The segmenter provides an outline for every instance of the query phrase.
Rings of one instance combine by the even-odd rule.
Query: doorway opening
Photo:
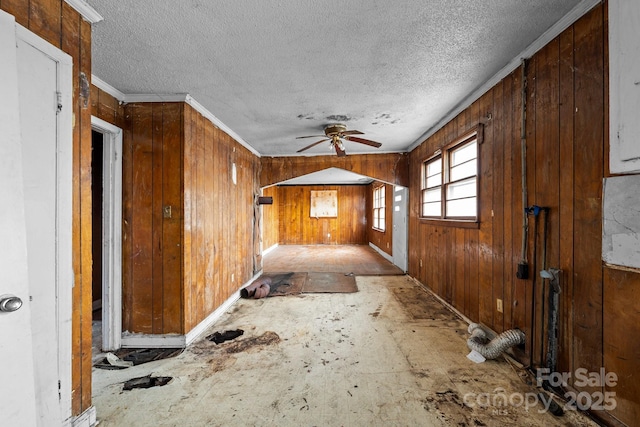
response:
[[[92,116],[92,192],[93,270],[92,296],[93,308],[93,344],[94,352],[118,350],[121,346],[122,322],[122,130],[116,126]]]
[[[406,273],[408,269],[408,197],[409,193],[407,187],[398,186],[394,186],[393,203],[393,228],[392,243],[393,263]]]
[[[91,165],[92,177],[92,236],[94,236],[92,243],[93,273],[92,271],[92,320],[95,322],[101,322],[102,318],[102,293],[103,289],[102,276],[102,238],[97,238],[103,235],[103,213],[102,209],[103,197],[103,134],[95,130],[92,130],[92,161]]]
[[[385,223],[385,230],[381,232],[386,234],[385,240],[378,242],[371,234],[373,222],[365,224],[369,245],[385,258],[406,273],[408,262],[408,202],[409,192],[407,188],[374,177],[361,174],[336,167],[329,168],[288,179],[260,188],[259,196],[271,197],[271,204],[275,206],[265,209],[260,209],[256,215],[259,240],[259,254],[264,256],[281,244],[301,244],[279,239],[282,232],[278,200],[281,189],[289,187],[332,186],[370,186],[374,183],[382,183],[391,188],[391,191],[385,190],[387,200],[392,200],[394,204],[384,205],[387,211],[392,208],[392,216],[386,216]],[[334,238],[330,233],[328,222],[323,222],[316,228],[309,227],[320,236],[315,244],[330,244],[329,238]],[[362,217],[366,216],[365,223],[372,219],[373,203],[373,189],[364,196]],[[357,229],[362,223],[358,223],[346,228]],[[300,229],[304,226],[299,223],[291,229]],[[297,221],[301,221],[300,216],[296,214]],[[384,247],[378,247],[380,243],[385,243]],[[309,210],[308,205],[302,209]],[[292,235],[298,235],[296,230]],[[309,213],[310,217],[313,218],[313,214]],[[390,218],[393,222],[387,222]]]

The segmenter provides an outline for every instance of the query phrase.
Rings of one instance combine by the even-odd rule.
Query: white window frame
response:
[[[383,183],[382,185],[374,187],[373,196],[373,216],[372,214],[373,222],[373,229],[384,232],[386,229],[386,187]]]
[[[479,147],[482,142],[480,128],[467,134],[448,145],[437,151],[429,158],[423,162],[421,169],[421,203],[420,218],[428,220],[436,220],[458,222],[478,222],[479,194]],[[463,214],[451,214],[448,210],[453,201],[473,198],[475,202],[475,210]],[[458,164],[452,164],[455,158],[454,154],[464,148],[475,144],[475,157],[468,158]],[[463,167],[465,165],[475,163],[475,174],[466,174],[461,177],[453,177],[454,169]],[[452,197],[452,193],[455,189],[464,187],[465,183],[469,183],[466,189],[468,195],[464,195],[460,197]],[[438,205],[437,214],[432,209]],[[440,166],[434,168],[430,171],[430,166]]]

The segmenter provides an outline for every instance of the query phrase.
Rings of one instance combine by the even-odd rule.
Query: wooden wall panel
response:
[[[494,97],[493,114],[504,119],[493,122],[493,151],[492,168],[494,177],[493,181],[492,208],[491,214],[493,225],[492,245],[493,249],[492,264],[492,305],[496,305],[498,299],[504,301],[504,270],[506,264],[504,246],[504,197],[505,193],[504,176],[505,164],[504,160],[505,146],[505,140],[504,131],[506,123],[505,110],[503,101],[504,82],[500,82],[494,87]],[[504,329],[504,303],[502,311],[492,308],[493,316],[493,329],[501,333]]]
[[[72,324],[72,415],[78,415],[91,406],[92,297],[91,220],[92,199],[91,194],[91,110],[85,106],[84,100],[79,97],[78,84],[80,73],[91,76],[91,27],[75,10],[62,0],[0,0],[0,9],[15,16],[16,22],[71,56],[73,61],[73,108],[75,120],[73,130],[73,139],[72,252],[74,276]]]
[[[259,159],[240,144],[188,105],[184,105],[184,144],[183,157],[184,171],[183,190],[184,194],[183,261],[183,289],[184,309],[183,313],[184,331],[188,332],[216,309],[253,276],[256,244],[254,240],[254,198],[258,191],[257,178]],[[236,171],[236,184],[232,179],[234,163]]]
[[[366,201],[368,186],[350,186],[323,185],[325,186],[278,186],[279,244],[309,245],[316,244],[368,244],[367,238]],[[311,191],[325,191],[335,189],[338,193],[338,218],[310,218],[310,197]]]
[[[608,110],[607,91],[606,2],[597,6],[527,61],[526,131],[528,199],[526,205],[548,207],[546,246],[543,230],[546,215],[529,218],[528,240],[529,280],[516,279],[515,272],[521,256],[522,218],[520,147],[521,69],[514,71],[448,124],[410,153],[409,274],[431,288],[472,320],[481,322],[498,332],[513,328],[523,329],[529,337],[524,350],[516,353],[523,363],[538,367],[546,362],[546,332],[548,284],[540,280],[539,272],[544,266],[562,269],[560,303],[558,371],[573,372],[580,367],[596,373],[602,367],[617,373],[620,380],[614,391],[623,395],[610,415],[630,425],[638,419],[640,392],[632,379],[640,364],[637,345],[623,338],[637,335],[637,297],[634,285],[639,282],[640,272],[623,272],[603,267],[601,262],[602,180],[605,176],[608,146],[607,119]],[[462,230],[419,219],[421,162],[476,123],[484,123],[485,137],[480,150],[480,228]],[[496,311],[496,298],[503,298],[503,314]],[[607,420],[608,415],[600,411],[597,415]]]
[[[183,105],[179,103],[143,103],[127,105],[125,110],[129,129],[124,138],[123,175],[123,329],[131,332],[153,334],[183,333],[182,312],[182,235],[183,213],[181,162],[183,147]]]
[[[559,57],[564,59],[559,64],[559,104],[558,117],[559,123],[563,123],[559,130],[559,144],[558,161],[560,165],[558,181],[559,190],[558,195],[560,203],[559,208],[559,227],[561,231],[559,235],[559,264],[562,271],[562,293],[559,298],[558,367],[561,371],[569,371],[573,365],[573,335],[571,329],[573,325],[573,285],[574,219],[574,207],[575,191],[573,183],[574,175],[574,116],[575,112],[574,101],[574,85],[573,78],[574,74],[573,53],[573,28],[568,28],[559,38]]]
[[[182,268],[183,207],[183,190],[182,179],[176,179],[177,172],[182,170],[184,107],[178,103],[172,103],[163,105],[162,162],[160,167],[163,172],[162,180],[161,207],[160,230],[162,242],[162,248],[159,260],[162,265],[162,289],[158,291],[163,309],[161,331],[184,331],[182,312],[184,308],[182,300]],[[169,215],[164,214],[165,207],[170,209]]]
[[[266,197],[273,197],[273,204],[269,205],[261,205],[262,217],[262,222],[261,226],[262,232],[262,243],[263,251],[279,243],[279,221],[278,208],[279,204],[278,193],[278,187],[272,186],[262,190],[262,195]]]
[[[579,189],[574,196],[574,295],[574,323],[573,328],[574,366],[596,371],[603,365],[602,350],[602,265],[593,261],[601,259],[602,231],[602,179],[604,175],[604,139],[608,132],[604,132],[604,96],[603,7],[598,7],[574,25],[574,66],[576,70],[574,74],[574,107],[579,113],[574,116],[574,139],[579,142],[578,149],[574,150],[574,188]]]
[[[154,244],[152,235],[153,229],[152,191],[153,187],[152,162],[153,156],[152,111],[151,104],[127,105],[127,114],[132,116],[132,140],[122,141],[127,148],[131,145],[132,155],[133,180],[129,182],[123,182],[123,186],[131,187],[131,217],[124,217],[125,223],[130,223],[130,240],[132,244],[131,256],[123,258],[123,271],[131,270],[132,282],[123,282],[123,298],[129,301],[129,312],[124,316],[123,327],[124,331],[153,334],[153,321],[152,317],[153,301],[153,261],[152,257]]]
[[[91,351],[87,350],[91,344],[92,336],[92,271],[92,209],[91,186],[92,179],[91,172],[92,142],[90,100],[79,98],[80,106],[80,116],[75,119],[79,121],[81,142],[80,146],[80,209],[81,249],[80,253],[82,268],[82,299],[81,303],[82,317],[81,323],[82,337],[82,352],[81,356],[82,370],[82,408],[89,408],[91,404],[91,374],[92,356]],[[86,21],[80,20],[80,45],[79,69],[90,81],[91,75],[91,25]]]
[[[29,23],[30,17],[30,5],[28,1],[20,0],[0,0],[0,8],[8,13],[12,14],[14,16],[17,23],[31,30]],[[76,17],[81,19],[80,15],[74,11]],[[60,5],[64,3],[63,1],[59,1]]]
[[[182,269],[183,275],[183,305],[184,309],[183,314],[184,317],[183,322],[185,330],[192,328],[194,324],[193,315],[195,302],[194,300],[193,285],[195,281],[195,269],[197,264],[194,261],[195,254],[194,243],[195,200],[197,196],[194,190],[194,180],[195,172],[190,159],[194,157],[194,145],[193,141],[194,115],[198,113],[192,108],[185,107],[184,112],[183,145],[183,158],[182,162],[183,172],[183,265]]]
[[[126,129],[125,112],[125,108],[115,97],[93,85],[91,87],[91,113],[92,115],[118,127],[124,130]]]
[[[481,224],[479,231],[479,244],[482,249],[479,252],[479,321],[493,328],[493,317],[496,305],[493,298],[493,270],[494,248],[492,244],[494,220],[492,216],[493,204],[493,189],[494,173],[498,173],[493,168],[494,137],[493,133],[495,120],[494,118],[484,126],[484,143],[479,146],[480,181],[479,188],[479,220]],[[478,116],[478,123],[489,114],[493,116],[493,90],[481,97],[477,103],[479,111]]]
[[[385,198],[385,232],[373,229],[373,193],[374,189],[382,184],[381,182],[374,182],[367,186],[366,201],[366,210],[367,226],[366,226],[368,242],[374,244],[375,246],[392,257],[393,235],[393,208],[394,186],[389,184],[384,184],[386,193]],[[353,211],[353,215],[357,215],[358,211]]]
[[[606,267],[604,271],[604,291],[603,300],[605,308],[603,324],[604,350],[604,366],[607,372],[617,373],[618,381],[615,386],[608,386],[604,389],[610,393],[615,393],[616,409],[612,411],[616,418],[628,425],[635,425],[640,418],[640,382],[635,379],[640,361],[640,342],[636,339],[640,334],[640,325],[638,321],[640,314],[640,272],[624,271]]]
[[[387,154],[348,155],[344,157],[330,156],[269,157],[261,157],[260,187],[266,187],[296,177],[334,167],[350,171],[373,178],[379,181],[408,187],[408,155],[403,153]]]

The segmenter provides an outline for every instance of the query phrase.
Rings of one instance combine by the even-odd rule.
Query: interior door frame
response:
[[[409,194],[408,188],[402,186],[394,185],[392,192],[393,196],[392,210],[393,208],[392,217],[393,230],[392,239],[392,252],[393,263],[406,273],[408,269],[408,210],[409,204],[408,200]],[[399,192],[402,198],[398,203],[396,197]],[[401,206],[401,211],[397,213],[396,208],[397,204]],[[402,253],[398,253],[399,246],[403,249]],[[403,219],[402,224],[398,224],[399,218]]]
[[[122,327],[122,171],[123,133],[122,129],[92,115],[91,119],[92,129],[103,134],[103,204],[102,267],[102,349],[108,351],[116,350],[121,347]]]
[[[51,337],[52,345],[58,345],[59,400],[61,418],[64,426],[70,421],[72,414],[72,300],[74,281],[72,243],[73,230],[72,226],[73,214],[72,206],[73,188],[73,128],[72,123],[73,111],[72,90],[73,60],[70,56],[22,26],[16,23],[16,37],[48,56],[57,63],[58,109],[57,130],[56,165],[56,273],[57,337]],[[37,364],[37,352],[34,357]]]

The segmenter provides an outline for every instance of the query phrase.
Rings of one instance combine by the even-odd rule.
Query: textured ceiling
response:
[[[93,27],[93,74],[125,94],[155,94],[188,93],[263,156],[295,155],[297,150],[316,140],[295,140],[296,136],[320,134],[326,124],[340,122],[365,133],[364,137],[383,143],[380,149],[346,141],[346,153],[406,151],[468,95],[484,83],[581,1],[577,0],[413,0],[379,1],[295,0],[216,1],[194,0],[88,0],[89,4],[105,18]],[[327,144],[321,144],[303,153],[310,155],[331,154]]]

